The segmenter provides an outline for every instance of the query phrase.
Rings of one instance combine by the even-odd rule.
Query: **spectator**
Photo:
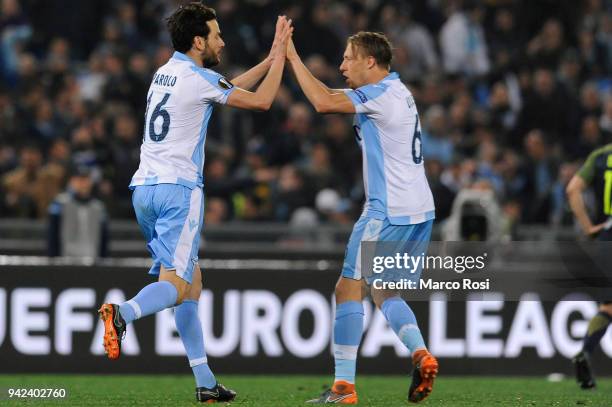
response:
[[[558,72],[559,81],[565,86],[567,92],[574,94],[576,94],[584,75],[582,64],[579,57],[574,49],[570,49],[564,53]]]
[[[41,176],[42,158],[42,154],[39,148],[32,146],[22,147],[20,154],[20,165],[15,169],[5,174],[2,179],[3,198],[5,210],[9,216],[34,218],[45,213],[45,208],[41,208],[44,202],[43,195],[44,180]]]
[[[440,161],[430,158],[426,158],[425,164],[429,185],[432,191],[436,205],[436,219],[440,220],[440,221],[445,219],[450,215],[452,204],[456,195],[454,191],[441,182],[442,169],[444,168]]]
[[[114,101],[119,103],[134,100],[135,96],[136,84],[131,83],[126,71],[125,64],[118,54],[112,53],[108,53],[105,57],[105,68],[108,74],[108,78],[103,89],[103,97],[108,102]]]
[[[71,152],[70,147],[67,141],[63,139],[56,139],[52,144],[50,148],[47,163],[39,170],[40,181],[40,185],[39,210],[40,217],[44,212],[51,202],[63,189],[66,181]]]
[[[466,0],[462,10],[455,11],[446,22],[440,31],[440,46],[443,58],[444,69],[448,73],[457,73],[472,76],[484,75],[489,71],[490,65],[485,37],[481,22],[483,15],[483,8],[477,0]]]
[[[81,70],[77,78],[79,85],[80,95],[83,100],[94,102],[101,99],[102,91],[105,86],[107,79],[107,74],[105,71],[103,56],[99,53],[92,53],[89,58],[86,69]]]
[[[17,73],[19,61],[19,50],[24,42],[28,40],[32,34],[32,29],[17,0],[5,0],[1,2],[0,17],[0,32],[2,36],[0,40],[0,75],[5,79],[8,84],[14,84],[17,79]]]
[[[552,72],[547,69],[541,68],[536,70],[533,79],[533,90],[526,95],[524,99],[524,104],[519,115],[517,126],[515,130],[515,137],[520,137],[533,129],[538,128],[550,135],[551,140],[555,143],[564,144],[568,150],[573,143],[572,136],[572,129],[574,128],[571,111],[571,104],[564,93],[559,88],[555,82],[555,78]],[[517,147],[524,143],[522,140],[513,140],[512,145]]]
[[[17,166],[15,150],[12,146],[0,144],[0,179],[7,172]]]
[[[106,257],[108,249],[108,221],[104,204],[92,196],[93,182],[90,167],[80,166],[73,169],[70,177],[68,190],[58,195],[49,208],[49,225],[48,248],[49,256],[92,257]]]
[[[146,95],[149,86],[152,73],[150,67],[149,61],[147,57],[144,53],[134,53],[129,59],[127,74],[127,78],[131,85],[129,104],[136,117],[143,117],[145,112],[145,105],[142,101],[142,95]]]
[[[603,112],[600,118],[599,124],[602,130],[606,133],[606,137],[609,138],[612,136],[612,97],[608,97],[604,104]]]
[[[223,59],[224,70],[238,74],[262,56],[261,44],[268,44],[273,34],[273,22],[267,16],[281,12],[295,19],[295,40],[309,68],[334,89],[347,87],[337,69],[346,36],[362,29],[385,31],[397,48],[392,65],[412,91],[421,115],[424,151],[433,187],[443,190],[437,202],[439,213],[445,213],[443,200],[483,179],[494,187],[507,218],[546,222],[549,217],[532,213],[538,185],[549,185],[548,201],[555,212],[560,205],[554,192],[562,183],[562,173],[591,147],[609,141],[612,133],[612,80],[612,9],[603,1],[563,2],[556,9],[541,2],[430,1],[426,2],[317,0],[280,5],[270,1],[212,1],[234,47]],[[125,187],[138,156],[147,92],[154,70],[168,61],[172,53],[163,20],[169,9],[163,2],[77,2],[69,9],[54,7],[54,2],[21,2],[5,0],[0,5],[0,166],[0,216],[41,216],[55,193],[62,190],[68,161],[90,166],[96,190],[114,217],[130,216],[120,207],[131,198]],[[349,207],[342,215],[358,217],[363,197],[363,182],[360,177],[361,155],[350,121],[341,117],[313,115],[291,77],[286,77],[269,114],[262,115],[222,109],[211,121],[207,135],[207,187],[226,209],[210,212],[218,221],[288,219],[296,207],[315,204],[314,197],[320,188],[332,188]],[[533,146],[527,149],[525,137],[536,128],[546,133],[546,158],[535,158]],[[30,157],[27,171],[20,148],[25,144],[39,151],[40,159]],[[26,181],[19,187],[5,179],[13,179],[16,171]],[[322,220],[337,221],[333,216],[323,215]],[[313,215],[312,207],[301,213]],[[551,182],[542,182],[545,174]]]
[[[477,179],[487,181],[495,193],[499,196],[503,190],[503,178],[499,172],[500,166],[498,165],[499,161],[499,153],[497,145],[490,139],[486,139],[479,142],[478,153],[478,160],[476,174]]]
[[[268,182],[271,178],[275,176],[275,172],[264,169],[257,170],[252,174],[244,172],[239,175],[230,174],[228,166],[227,160],[221,156],[214,156],[206,159],[205,176],[208,197],[213,197],[221,199],[224,201],[230,217],[236,216],[236,210],[241,208],[234,208],[234,200],[237,194],[249,192],[261,182]]]
[[[61,124],[59,118],[54,111],[53,105],[50,100],[45,98],[37,102],[34,120],[31,126],[31,132],[38,143],[48,147],[52,140],[60,136],[60,132]]]
[[[498,167],[498,171],[502,176],[504,189],[502,192],[501,196],[509,202],[515,202],[519,207],[521,198],[525,193],[527,181],[524,171],[522,171],[520,159],[518,155],[514,150],[506,149],[502,154]],[[513,206],[513,210],[517,207]]]
[[[332,171],[339,177],[340,186],[340,190],[345,196],[352,189],[361,173],[361,152],[355,138],[355,134],[353,130],[349,125],[345,117],[341,115],[327,115],[324,119],[323,139],[328,149],[331,160]]]
[[[499,133],[503,142],[507,143],[508,142],[507,138],[509,134],[516,125],[518,117],[518,112],[512,105],[508,88],[504,82],[499,81],[494,84],[490,93],[488,103],[490,110],[490,117],[491,123],[495,131]]]
[[[273,214],[274,220],[279,221],[288,221],[291,217],[292,213],[298,208],[303,207],[314,207],[314,198],[306,183],[304,176],[297,168],[291,165],[285,165],[280,172],[278,182],[274,191],[274,195],[272,201],[274,203]]]
[[[141,136],[135,120],[133,116],[127,112],[125,112],[116,117],[113,127],[112,140],[110,147],[111,163],[107,166],[108,170],[107,176],[112,184],[112,194],[113,198],[110,207],[111,213],[119,217],[128,217],[132,214],[131,194],[128,188],[132,176],[138,167],[140,154]]]
[[[205,207],[205,220],[207,225],[217,225],[221,224],[228,219],[228,210],[227,206],[226,201],[220,198],[211,198],[206,201]]]
[[[310,152],[302,169],[316,190],[320,190],[328,188],[338,188],[340,184],[340,174],[334,173],[331,163],[331,159],[329,151],[325,143],[321,142],[314,143]]]
[[[557,166],[551,151],[550,146],[545,139],[544,133],[540,130],[533,130],[525,137],[525,151],[528,157],[525,169],[526,177],[526,185],[523,197],[523,220],[528,223],[548,223],[551,211],[551,190],[557,175],[556,170]]]
[[[586,116],[582,123],[580,137],[575,149],[573,152],[573,158],[584,160],[593,151],[598,147],[606,144],[602,136],[596,116]]]
[[[381,24],[396,47],[396,53],[395,57],[398,62],[397,66],[401,67],[400,74],[403,79],[407,81],[412,81],[420,79],[426,73],[431,73],[436,72],[439,68],[439,59],[433,38],[424,26],[414,20],[409,6],[404,6],[398,10],[394,5],[386,5],[381,12]]]
[[[315,206],[319,214],[319,218],[326,222],[341,224],[351,224],[351,218],[349,213],[350,203],[345,199],[343,199],[337,191],[327,188],[329,189],[323,189],[318,192],[315,198]]]
[[[587,116],[592,115],[599,116],[601,113],[601,105],[600,96],[598,91],[597,86],[594,82],[586,82],[580,90],[580,111],[581,119]]]
[[[607,68],[608,64],[607,58],[608,58],[604,44],[599,43],[596,39],[594,33],[588,29],[583,29],[579,35],[578,47],[581,58],[584,63],[584,67],[587,75],[595,78],[599,78],[603,76],[608,72]]]
[[[308,57],[314,54],[321,54],[329,64],[337,62],[338,50],[343,49],[345,44],[341,43],[335,32],[332,30],[333,20],[330,7],[326,4],[322,2],[317,2],[312,8],[303,7],[303,13],[307,18],[303,20],[296,20],[296,28],[294,34],[295,42],[300,49],[300,54],[304,57]],[[312,10],[310,16],[306,16],[308,9]]]
[[[96,149],[91,127],[86,125],[81,125],[72,132],[71,142],[72,154],[72,161],[75,165],[88,167],[92,172],[92,178],[95,184],[102,180],[102,158]]]
[[[612,17],[609,12],[600,14],[601,19],[601,23],[597,32],[596,37],[599,43],[603,45],[606,53],[607,67],[607,73],[609,76],[612,71]]]
[[[558,177],[552,187],[551,196],[552,194],[552,202],[551,223],[554,225],[574,225],[574,217],[570,207],[566,199],[566,189],[569,182],[574,175],[578,171],[579,167],[575,162],[565,162],[560,165]]]
[[[434,105],[427,110],[424,116],[422,130],[423,147],[426,154],[426,158],[440,161],[442,164],[447,165],[450,163],[454,153],[454,146],[447,132],[447,122],[445,109],[439,105]]]
[[[563,30],[560,22],[555,19],[549,19],[545,23],[540,31],[529,43],[527,47],[527,52],[531,59],[532,65],[549,70],[555,69],[559,64],[564,48]]]
[[[494,18],[495,23],[492,28],[490,34],[487,38],[488,47],[495,67],[498,68],[506,67],[519,58],[519,54],[521,50],[521,44],[523,39],[517,29],[514,15],[511,9],[505,7],[501,7],[495,11]]]
[[[268,161],[271,166],[281,166],[291,162],[303,160],[313,141],[313,124],[312,111],[304,102],[299,102],[292,105],[289,109],[288,117],[281,134],[273,137],[269,137],[266,141],[268,154]]]

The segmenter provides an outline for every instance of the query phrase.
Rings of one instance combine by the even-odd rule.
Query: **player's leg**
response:
[[[110,359],[116,359],[120,356],[121,342],[126,331],[127,325],[135,320],[155,313],[172,306],[182,300],[187,284],[183,281],[177,281],[172,277],[176,275],[174,270],[167,270],[161,265],[160,280],[144,287],[136,296],[120,305],[107,303],[102,305],[98,312],[105,325],[105,333],[103,341],[105,352]]]
[[[189,363],[192,368],[198,387],[203,387],[213,388],[217,381],[208,366],[200,320],[198,313],[198,305],[202,287],[201,272],[199,266],[196,265],[189,290],[183,302],[175,307],[175,318],[176,326],[186,351]]]
[[[407,303],[402,299],[397,290],[377,289],[372,285],[371,295],[374,302],[381,311],[396,334],[412,355],[421,355],[426,347],[414,313]],[[427,251],[431,233],[432,221],[414,225],[391,225],[386,220],[380,232],[380,244],[377,250],[394,257],[397,253],[406,253],[410,256],[420,256]],[[408,278],[419,280],[422,269],[406,271],[402,270],[387,271],[381,277],[390,281],[397,281]]]
[[[145,286],[135,297],[120,305],[119,312],[127,324],[146,316],[153,314],[182,302],[190,281],[182,278],[181,273],[185,268],[185,263],[189,263],[191,250],[183,256],[185,260],[177,258],[177,253],[186,243],[190,249],[194,234],[199,234],[199,227],[192,233],[184,233],[187,229],[186,224],[195,217],[199,218],[201,210],[201,190],[197,189],[191,190],[180,185],[162,184],[150,187],[137,187],[133,196],[134,205],[138,221],[145,233],[147,240],[147,246],[154,258],[154,264],[148,274],[159,275],[158,281]]]
[[[358,349],[362,336],[363,331],[364,311],[362,301],[362,280],[356,280],[345,277],[340,277],[335,289],[336,308],[334,324],[334,333],[333,350],[335,362],[335,374],[334,387],[338,392],[343,393],[354,390],[356,370],[356,361]]]
[[[145,286],[136,296],[120,305],[119,312],[127,324],[175,305],[181,303],[188,288],[188,283],[176,276],[176,269],[167,269],[161,264],[158,281]]]
[[[226,388],[221,384],[218,384],[214,375],[209,367],[205,350],[202,328],[198,312],[198,305],[202,289],[202,282],[201,271],[197,263],[194,268],[192,283],[189,288],[182,303],[175,307],[175,320],[177,329],[186,350],[187,356],[196,381],[196,399],[201,402],[214,401],[230,401],[234,399],[237,394],[233,391]]]
[[[382,312],[389,324],[400,340],[410,352],[413,366],[412,380],[408,395],[410,401],[418,402],[426,398],[433,391],[433,382],[438,373],[439,368],[437,360],[428,350],[426,346],[417,322],[416,316],[410,307],[399,295],[399,293],[389,290],[378,290],[372,289],[372,297],[376,305]]]
[[[585,336],[582,350],[572,360],[575,366],[576,378],[582,389],[588,389],[594,388],[596,384],[590,364],[590,360],[593,353],[599,344],[612,321],[612,302],[608,301],[600,305],[597,313],[589,322],[587,332]]]
[[[133,201],[138,222],[147,240],[147,247],[153,256],[153,265],[148,274],[159,275],[158,281],[145,286],[136,296],[120,305],[112,304],[103,304],[99,311],[101,318],[105,324],[104,347],[109,358],[116,359],[120,356],[121,340],[127,325],[133,321],[173,306],[182,301],[189,284],[193,267],[191,260],[192,246],[195,234],[199,234],[199,228],[191,227],[192,222],[197,222],[201,215],[202,191],[197,188],[192,190],[179,185],[162,184],[153,186],[139,186],[134,190]]]
[[[417,402],[421,401],[431,393],[434,379],[438,372],[438,363],[436,359],[427,349],[415,315],[411,308],[400,296],[398,291],[371,288],[372,298],[376,305],[382,312],[389,324],[400,340],[410,352],[414,368],[412,381],[409,393],[410,401]],[[386,222],[380,232],[380,241],[389,243],[383,249],[389,256],[397,253],[407,253],[411,256],[420,256],[426,252],[429,244],[433,220],[414,225],[391,225]],[[422,269],[412,270],[409,276],[400,274],[388,275],[395,282],[400,278],[412,278],[416,281],[420,276]]]
[[[354,227],[348,243],[341,277],[336,284],[335,291],[336,308],[333,332],[334,338],[333,348],[335,364],[335,377],[334,384],[330,390],[324,393],[319,398],[308,401],[312,403],[325,403],[354,404],[358,401],[355,388],[356,361],[358,348],[362,337],[364,313],[362,302],[363,296],[363,281],[361,275],[361,242],[365,240],[374,240],[377,236],[380,221],[374,219],[360,218]]]
[[[355,389],[356,363],[357,355],[363,332],[364,311],[362,302],[363,298],[363,282],[361,274],[361,241],[376,240],[379,221],[374,219],[360,218],[355,225],[348,243],[342,273],[335,287],[335,296],[336,306],[333,333],[334,337],[333,348],[335,367],[335,379],[331,391],[336,394],[331,396],[337,398],[343,397],[343,404],[357,403],[357,395]]]
[[[589,321],[587,333],[585,336],[583,344],[583,351],[592,354],[600,342],[609,326],[612,321],[612,302],[605,302],[599,306],[598,313]]]
[[[333,350],[335,365],[335,378],[331,389],[326,391],[317,398],[308,401],[308,403],[317,404],[335,403],[340,404],[356,404],[358,400],[355,388],[356,361],[359,344],[362,338],[364,313],[362,302],[362,280],[341,276],[336,284],[335,291],[336,308],[333,332]]]
[[[413,356],[420,355],[427,350],[423,337],[419,328],[415,314],[409,306],[399,295],[398,291],[388,290],[377,290],[372,288],[371,292],[372,298],[376,305],[381,311],[387,320],[390,326],[404,345]]]

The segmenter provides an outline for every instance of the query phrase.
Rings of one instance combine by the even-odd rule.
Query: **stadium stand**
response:
[[[230,77],[261,59],[272,41],[275,14],[286,14],[295,21],[295,42],[313,72],[333,87],[344,87],[337,69],[346,36],[362,29],[385,31],[396,48],[394,67],[414,93],[423,122],[425,158],[440,220],[449,217],[454,197],[466,188],[491,189],[500,206],[506,232],[518,224],[573,224],[563,189],[588,152],[612,139],[612,17],[610,1],[560,1],[551,9],[546,1],[399,1],[313,1],[295,2],[222,0],[206,2],[217,9],[227,47],[218,70]],[[166,61],[172,50],[162,21],[178,1],[95,1],[69,3],[59,0],[42,1],[3,1],[0,13],[0,77],[0,218],[46,219],[48,205],[64,187],[69,165],[90,166],[97,197],[104,201],[112,219],[133,219],[128,182],[137,167],[146,90],[155,69]],[[315,115],[288,74],[271,111],[263,114],[220,108],[208,128],[206,165],[207,226],[233,222],[288,222],[299,226],[329,223],[348,225],[358,216],[363,195],[359,154],[348,117]]]

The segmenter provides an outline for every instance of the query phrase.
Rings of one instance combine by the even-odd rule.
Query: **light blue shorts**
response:
[[[361,260],[362,242],[394,242],[387,244],[382,244],[381,254],[389,255],[391,252],[406,253],[410,256],[419,256],[426,252],[430,242],[433,219],[418,224],[406,225],[392,225],[388,219],[382,220],[362,216],[356,223],[350,236],[345,255],[342,272],[342,277],[358,280],[365,278],[367,283],[371,285],[371,281],[376,276],[371,272],[362,273],[362,264]],[[411,274],[411,278],[419,279],[422,270],[418,269]],[[399,277],[392,276],[389,280],[395,280]]]
[[[203,224],[204,206],[203,192],[201,188],[190,189],[184,186],[175,184],[138,185],[133,190],[132,200],[138,223],[147,243],[147,247],[153,259],[153,265],[148,274],[159,275],[161,265],[168,270],[176,270],[177,275],[191,285],[194,267],[197,263],[201,229]]]

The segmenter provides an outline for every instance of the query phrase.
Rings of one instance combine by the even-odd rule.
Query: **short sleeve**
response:
[[[210,101],[221,104],[225,104],[229,96],[235,89],[234,85],[224,77],[216,72],[208,69],[203,68],[193,67],[192,69],[197,73],[201,83],[200,89],[201,89],[200,99],[204,102]]]
[[[596,159],[600,152],[598,149],[590,154],[585,162],[578,172],[577,174],[582,178],[587,185],[591,184],[594,176],[595,167],[595,163]]]
[[[382,113],[384,109],[382,97],[388,87],[387,85],[379,83],[378,84],[366,85],[354,90],[345,90],[346,95],[349,97],[355,107],[355,111],[358,113],[372,114],[373,113]]]

